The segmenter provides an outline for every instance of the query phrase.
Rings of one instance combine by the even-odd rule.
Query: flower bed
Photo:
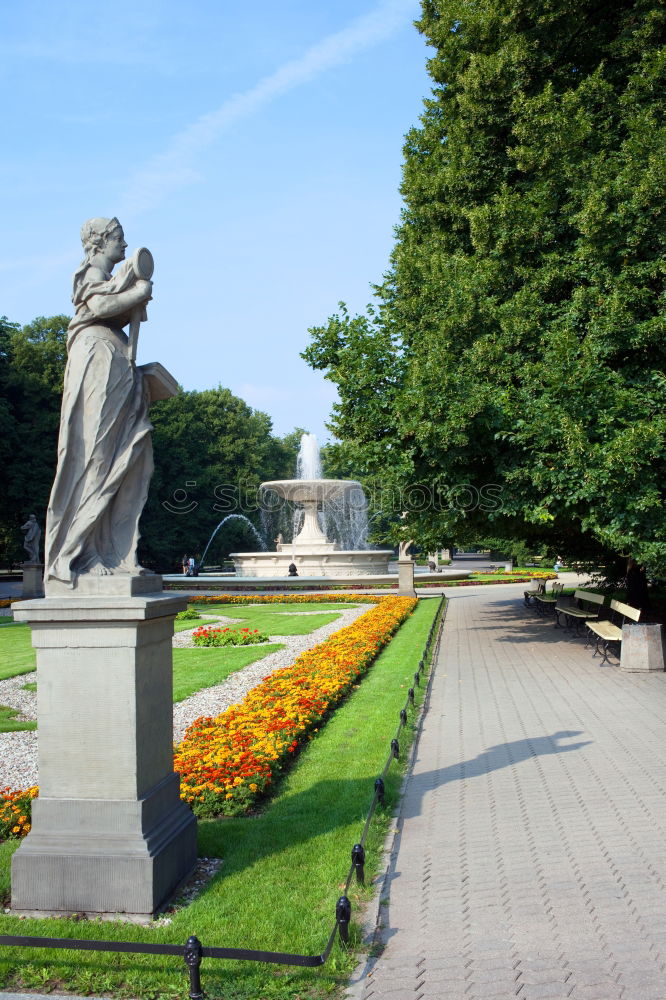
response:
[[[417,603],[416,599],[391,597],[381,599],[351,625],[335,633],[324,642],[299,656],[292,666],[275,671],[249,692],[241,703],[232,706],[216,718],[204,717],[193,722],[175,751],[174,768],[181,773],[181,794],[199,816],[237,815],[247,811],[270,786],[303,741],[312,735],[328,714],[349,692]]]
[[[298,657],[292,666],[276,671],[248,693],[243,702],[233,706],[216,718],[199,718],[188,728],[185,738],[175,749],[174,769],[181,773],[181,796],[191,804],[198,815],[232,815],[244,812],[267,790],[276,776],[293,756],[300,743],[312,735],[329,711],[342,700],[416,605],[417,599],[366,595],[352,600],[375,605],[351,625],[335,633],[322,643]],[[31,803],[38,793],[37,786],[24,790],[0,790],[0,839],[25,836],[30,831]],[[248,597],[231,595],[207,598],[209,603],[243,604],[248,603],[292,603],[295,597]],[[326,598],[316,597],[315,601],[348,602],[344,594]],[[302,603],[313,603],[312,596],[299,598]]]
[[[211,647],[221,647],[229,645],[236,646],[243,646],[268,642],[270,638],[268,634],[261,632],[257,629],[252,630],[248,628],[236,629],[218,626],[201,626],[192,633],[193,642],[196,646]]]
[[[364,595],[328,594],[311,593],[306,595],[299,594],[259,595],[255,596],[249,595],[224,594],[208,596],[191,596],[190,601],[195,604],[273,604],[310,603],[369,603],[376,604],[388,598],[381,596]]]
[[[0,790],[0,841],[12,837],[16,838],[25,836],[30,830],[31,806],[32,800],[38,795],[38,788],[34,786],[25,790],[11,790],[8,786]]]

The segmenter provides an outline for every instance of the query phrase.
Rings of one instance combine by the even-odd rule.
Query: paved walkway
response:
[[[359,973],[349,995],[365,1000],[511,1000],[560,1000],[666,1000],[666,752],[665,748],[666,674],[625,674],[616,666],[600,666],[583,644],[554,631],[552,620],[540,618],[523,608],[520,585],[447,591],[451,602],[412,776],[408,782],[380,911],[378,947],[384,950]]]

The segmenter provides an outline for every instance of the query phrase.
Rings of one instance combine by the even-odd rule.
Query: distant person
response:
[[[630,606],[642,610],[647,609],[650,604],[647,579],[644,567],[640,567],[634,558],[630,557],[627,565],[626,580],[627,602]]]
[[[437,571],[437,567],[436,563],[432,560],[431,559],[428,563],[428,567],[429,571],[433,573]]]
[[[559,572],[563,567],[563,563],[561,559],[561,557],[557,556],[554,564],[553,569],[555,572]]]
[[[291,577],[298,577],[297,565],[293,562],[289,564],[288,571],[288,575]]]
[[[192,577],[195,575],[195,571],[196,565],[194,557],[190,556],[188,560],[188,564],[187,575]]]
[[[189,558],[187,554],[184,554],[181,562],[183,575],[187,575],[189,567]]]

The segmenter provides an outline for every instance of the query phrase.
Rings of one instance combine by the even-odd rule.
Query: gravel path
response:
[[[337,619],[307,635],[287,636],[271,636],[271,642],[279,642],[286,647],[232,674],[221,684],[202,690],[174,706],[174,742],[180,741],[188,725],[201,715],[215,716],[239,701],[265,677],[276,670],[290,665],[299,654],[315,646],[336,631],[350,624],[369,609],[368,604],[341,611]],[[37,752],[37,731],[0,733],[0,787],[25,788],[38,783]],[[36,719],[36,693],[23,690],[25,684],[34,682],[36,674],[28,674],[0,681],[0,704],[17,709],[22,719]],[[194,623],[192,629],[177,633],[173,639],[174,647],[185,648],[193,646],[192,631],[199,626]],[[222,624],[232,624],[240,620],[223,616],[214,616],[207,612],[205,617],[214,617]],[[322,612],[298,612],[305,614],[317,614]]]

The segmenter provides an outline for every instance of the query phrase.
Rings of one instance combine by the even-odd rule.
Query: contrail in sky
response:
[[[217,109],[202,116],[172,138],[166,149],[151,160],[131,178],[122,198],[121,217],[134,216],[155,206],[175,190],[198,179],[200,175],[194,165],[199,155],[214,143],[222,132],[283,94],[312,79],[356,54],[387,39],[418,14],[418,4],[413,0],[384,0],[371,13],[359,18],[343,29],[328,36],[313,46],[300,57],[288,62],[244,92],[230,97]]]

